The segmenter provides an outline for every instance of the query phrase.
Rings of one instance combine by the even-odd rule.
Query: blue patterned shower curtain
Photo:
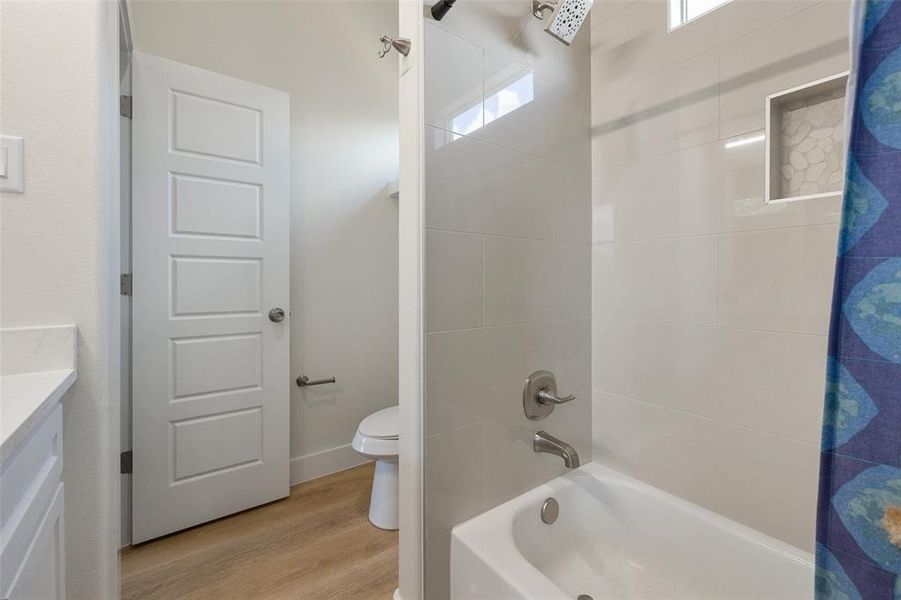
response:
[[[839,239],[829,349],[821,461],[816,554],[816,599],[901,600],[901,0],[855,0],[852,9],[852,79],[849,84],[850,133],[842,221]]]

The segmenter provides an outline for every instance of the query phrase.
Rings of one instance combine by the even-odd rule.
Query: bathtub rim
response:
[[[596,462],[592,461],[574,470],[533,488],[453,527],[451,531],[450,568],[449,585],[454,586],[454,565],[455,551],[464,550],[473,555],[509,587],[524,598],[537,597],[568,597],[567,593],[528,560],[516,544],[513,527],[517,514],[528,509],[530,504],[537,503],[572,486],[578,486],[577,479],[587,476],[600,481],[611,480],[657,499],[661,502],[686,510],[713,526],[730,532],[748,543],[760,546],[789,560],[799,563],[808,569],[813,580],[814,558],[813,554],[713,511]]]

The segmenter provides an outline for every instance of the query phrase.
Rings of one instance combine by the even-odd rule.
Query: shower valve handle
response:
[[[544,404],[549,404],[553,405],[566,403],[575,400],[576,396],[574,395],[570,395],[563,397],[559,397],[543,389],[537,392],[538,401]]]
[[[576,399],[575,395],[570,395],[562,397],[557,396],[557,389],[556,380],[552,372],[540,370],[533,373],[527,378],[523,391],[523,408],[526,417],[531,420],[541,420],[551,414],[557,405],[567,403]]]

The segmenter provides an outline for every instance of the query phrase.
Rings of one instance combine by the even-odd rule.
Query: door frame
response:
[[[403,199],[399,204],[399,331],[400,496],[399,595],[405,600],[424,599],[423,418],[424,395],[423,242],[423,60],[423,0],[398,0],[398,34],[411,40],[412,48],[409,56],[400,58],[399,99],[399,176]],[[119,231],[122,211],[130,212],[130,197],[112,190],[110,198],[109,256],[113,257],[108,272],[108,299],[114,311],[109,315],[111,348],[108,373],[111,380],[110,445],[110,468],[114,473],[114,509],[109,517],[116,538],[110,541],[111,563],[107,572],[106,590],[119,590],[119,572],[116,550],[131,543],[129,530],[120,533],[123,521],[131,519],[129,478],[123,476],[121,497],[119,481],[119,453],[131,448],[122,443],[130,439],[130,427],[123,424],[120,436],[120,410],[128,419],[130,404],[131,373],[126,354],[131,350],[120,344],[121,336],[130,331],[130,315],[118,308],[121,298],[118,287],[122,252],[130,246],[130,230]],[[119,41],[123,35],[130,56],[132,35],[127,0],[107,3],[119,26],[107,38],[106,53],[111,58],[119,55]],[[123,162],[128,159],[118,142],[118,104],[111,102],[106,107],[106,121],[115,127],[109,154],[110,188],[117,191]],[[121,93],[117,59],[111,61],[109,96],[116,101]]]
[[[132,450],[131,400],[132,378],[131,366],[131,334],[132,328],[131,297],[119,291],[121,355],[120,368],[121,378],[120,425],[119,442],[120,468],[117,473],[120,484],[120,509],[118,517],[120,524],[119,548],[131,546],[132,492],[130,473],[121,473],[121,454]],[[121,116],[121,111],[116,114],[120,125],[120,141],[118,170],[120,174],[120,243],[119,252],[121,273],[131,273],[131,195],[132,191],[131,170],[131,120]],[[119,0],[119,94],[131,95],[131,66],[134,49],[131,23],[126,0]]]
[[[399,468],[400,515],[399,552],[399,595],[404,600],[419,600],[424,597],[424,488],[423,484],[424,444],[423,422],[424,402],[424,313],[423,306],[424,284],[424,217],[423,144],[424,137],[423,82],[423,0],[399,0],[399,36],[411,40],[411,50],[407,56],[397,55],[400,62],[399,93],[399,186],[401,193],[399,204],[399,353],[399,437],[400,441]]]

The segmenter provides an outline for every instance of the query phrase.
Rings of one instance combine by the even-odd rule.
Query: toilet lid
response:
[[[399,437],[398,406],[392,406],[372,414],[365,418],[360,424],[358,429],[361,434],[368,437],[388,439]]]

